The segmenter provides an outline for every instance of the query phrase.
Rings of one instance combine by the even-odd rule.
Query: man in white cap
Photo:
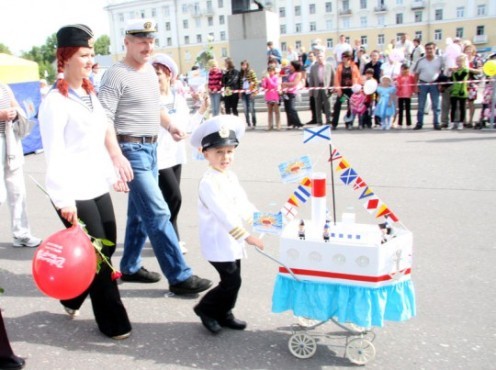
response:
[[[156,22],[151,19],[138,19],[129,21],[125,29],[125,38],[126,54],[123,60],[110,68],[103,77],[100,86],[99,98],[107,114],[108,119],[113,123],[120,147],[110,148],[111,153],[122,151],[127,160],[114,159],[114,164],[118,169],[122,178],[129,182],[130,189],[124,250],[120,266],[123,276],[122,281],[151,283],[160,281],[160,274],[148,271],[141,264],[141,253],[147,238],[149,238],[162,271],[168,280],[170,292],[177,294],[192,294],[202,292],[211,286],[211,281],[193,275],[191,269],[186,263],[180,249],[177,236],[170,221],[170,210],[161,193],[158,183],[157,158],[157,137],[160,123],[174,136],[182,136],[183,132],[168,122],[161,123],[159,104],[160,96],[156,73],[149,62],[155,42]],[[112,145],[114,141],[107,139],[108,145]]]
[[[239,118],[229,115],[221,115],[206,121],[193,132],[191,138],[191,144],[197,148],[201,147],[202,151],[210,166],[200,181],[198,206],[201,250],[203,255],[219,273],[220,281],[217,286],[208,292],[194,309],[205,327],[214,334],[218,333],[225,327],[236,330],[244,330],[247,324],[243,321],[236,319],[232,312],[236,302],[241,283],[241,259],[245,255],[244,246],[245,242],[263,250],[263,244],[262,240],[252,235],[244,228],[243,223],[252,220],[253,214],[256,208],[248,199],[236,176],[230,169],[233,161],[235,149],[244,133],[246,127]]]

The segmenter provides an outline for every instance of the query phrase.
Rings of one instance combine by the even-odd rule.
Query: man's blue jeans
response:
[[[242,99],[244,111],[245,118],[247,126],[251,127],[251,126],[255,127],[257,122],[256,117],[255,106],[255,102],[251,94],[242,93]],[[251,123],[250,120],[250,113],[251,115]]]
[[[161,269],[171,285],[179,283],[187,279],[192,275],[192,271],[185,261],[179,247],[177,236],[170,221],[170,212],[168,206],[163,197],[158,184],[158,178],[156,144],[121,143],[120,146],[124,154],[131,164],[134,174],[134,178],[129,184],[130,189],[128,203],[127,221],[123,254],[120,265],[121,271],[127,274],[133,274],[141,268],[141,253],[148,235]]]
[[[432,104],[433,116],[433,122],[434,126],[439,126],[439,115],[440,111],[439,106],[439,101],[440,93],[437,84],[422,84],[419,86],[418,99],[417,126],[423,126],[424,114],[425,106],[428,93],[431,99]]]
[[[212,112],[212,116],[216,116],[220,114],[221,96],[220,92],[209,93],[210,99]]]

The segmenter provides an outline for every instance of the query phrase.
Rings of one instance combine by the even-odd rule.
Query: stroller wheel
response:
[[[375,358],[376,352],[374,345],[369,340],[362,338],[355,338],[348,342],[346,346],[346,357],[353,363],[359,365],[364,365]]]
[[[296,333],[291,336],[288,343],[288,347],[292,355],[298,358],[302,359],[306,359],[311,357],[315,354],[317,346],[314,338],[309,335],[305,333]]]

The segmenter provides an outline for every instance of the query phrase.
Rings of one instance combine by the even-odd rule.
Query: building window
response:
[[[189,44],[190,43],[190,39],[189,36],[185,36],[184,38],[184,42],[185,44]]]
[[[123,13],[119,13],[118,16],[118,18],[120,22],[124,22],[124,15]]]
[[[385,16],[383,15],[378,15],[377,18],[377,24],[380,26],[384,26],[385,24]]]
[[[224,25],[225,23],[225,17],[224,15],[220,15],[219,18],[219,23],[220,25]]]
[[[151,10],[151,14],[152,18],[155,18],[157,15],[156,8],[152,8]]]
[[[377,44],[380,45],[384,45],[384,42],[385,38],[384,34],[379,34],[378,37]]]
[[[361,39],[361,45],[367,45],[368,43],[368,37],[366,35],[362,35],[360,41]]]
[[[309,7],[309,14],[315,14],[316,12],[316,8],[315,4],[310,4]]]
[[[227,57],[227,48],[222,48],[221,51],[221,55],[223,58]]]
[[[287,50],[287,46],[286,42],[281,42],[281,51],[283,51],[283,52]]]
[[[170,15],[170,7],[168,6],[163,6],[162,9],[162,13],[164,17],[169,17]]]
[[[332,2],[326,2],[325,5],[325,9],[326,13],[328,13],[332,12]]]
[[[415,38],[420,39],[418,40],[422,40],[422,31],[415,31]]]
[[[414,15],[415,19],[415,22],[422,22],[422,11],[415,11]]]
[[[183,20],[183,29],[188,29],[189,25],[188,20]]]
[[[312,21],[314,22],[310,22],[310,32],[312,32],[316,31],[317,28],[316,23],[317,22]]]
[[[301,16],[301,6],[295,6],[294,12],[295,16]]]
[[[481,25],[482,26],[477,26],[476,29],[476,34],[477,36],[484,35],[485,35],[485,26]]]
[[[333,21],[331,20],[326,20],[326,30],[331,31],[333,28]]]
[[[184,3],[182,5],[182,12],[183,14],[187,14],[188,12],[188,4]]]
[[[282,19],[283,18],[286,16],[286,12],[284,7],[280,7],[282,8],[279,8],[279,15]]]
[[[396,0],[396,5],[403,5],[403,0]]]
[[[223,8],[223,0],[218,0],[218,8]]]
[[[365,16],[361,16],[360,19],[360,26],[363,27],[367,27],[367,17]]]
[[[442,20],[443,18],[443,9],[436,9],[435,12],[435,20]]]
[[[214,24],[213,19],[214,18],[210,16],[207,18],[208,22],[208,26],[213,26]]]
[[[211,12],[213,9],[212,1],[210,0],[208,0],[206,5],[207,11]]]
[[[403,22],[403,13],[397,13],[396,16],[396,24],[402,24]]]
[[[463,35],[464,31],[463,27],[457,27],[456,29],[455,36],[459,38],[463,38],[464,37]]]
[[[328,38],[327,40],[326,38],[326,44],[327,48],[333,48],[334,44],[333,46],[333,40],[332,38]]]
[[[349,6],[349,0],[342,0],[342,6],[344,11],[348,11],[350,9]]]
[[[286,25],[280,25],[280,33],[282,34],[286,34],[287,32]]]
[[[186,50],[184,54],[184,57],[185,61],[190,61],[191,59],[191,54],[189,50]]]
[[[167,39],[167,46],[172,46],[172,39],[173,38],[169,37]]]
[[[366,9],[367,7],[367,0],[360,0],[360,9]]]
[[[140,17],[143,18],[141,19],[146,18],[146,14],[145,10],[140,10]]]
[[[202,43],[202,36],[201,34],[197,34],[196,37],[196,42],[198,43]]]
[[[160,47],[160,40],[159,38],[155,38],[154,44],[156,47]]]
[[[208,40],[209,42],[213,42],[215,40],[214,33],[210,32],[208,35],[207,41]]]
[[[201,18],[199,17],[195,19],[195,24],[196,28],[201,28]]]
[[[295,49],[298,50],[301,48],[301,41],[295,41]]]
[[[477,8],[477,16],[485,16],[486,14],[486,5],[484,4],[480,5],[478,5]]]
[[[171,29],[171,23],[169,22],[165,22],[165,29],[166,31],[170,31]]]
[[[464,18],[464,12],[465,8],[463,7],[457,7],[456,10],[456,17],[459,18]]]
[[[350,18],[348,17],[344,18],[343,17],[342,25],[343,29],[347,29],[350,28]]]
[[[220,34],[220,39],[221,41],[225,41],[226,39],[226,33],[225,31],[221,31]]]
[[[442,30],[440,29],[436,29],[434,32],[434,40],[437,41],[441,41],[442,39]]]
[[[135,17],[135,12],[134,11],[130,11],[129,14],[129,19],[134,19]]]
[[[123,28],[121,28],[120,31],[120,35],[123,36],[125,35],[125,32]]]
[[[298,33],[302,31],[301,23],[296,23],[295,26],[295,32],[297,32]]]

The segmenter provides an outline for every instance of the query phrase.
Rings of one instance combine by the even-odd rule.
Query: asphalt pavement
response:
[[[492,369],[496,367],[495,263],[496,165],[496,130],[433,131],[429,116],[423,130],[382,130],[348,131],[341,126],[332,133],[332,143],[413,233],[414,243],[412,279],[415,285],[418,315],[407,322],[387,322],[384,327],[375,329],[376,358],[365,366],[372,369]],[[96,327],[89,299],[83,305],[80,316],[73,321],[65,314],[59,302],[39,292],[30,273],[34,249],[13,249],[7,208],[4,204],[0,209],[0,284],[5,290],[0,302],[12,346],[18,355],[26,358],[27,369],[339,369],[354,367],[344,356],[345,335],[331,321],[316,329],[317,351],[310,359],[297,359],[287,350],[292,325],[297,322],[291,312],[276,314],[271,312],[271,299],[278,265],[248,247],[248,258],[243,261],[243,283],[234,314],[249,323],[245,332],[226,330],[214,337],[204,329],[192,309],[200,297],[168,297],[168,283],[164,280],[155,284],[121,283],[120,290],[133,325],[132,335],[128,340],[116,341],[104,337]],[[303,144],[301,130],[265,131],[266,113],[259,113],[260,128],[246,133],[237,151],[234,167],[251,200],[263,211],[278,211],[295,187],[281,182],[277,167],[279,163],[308,153],[316,170],[330,173],[328,160],[329,150],[327,144]],[[182,179],[183,205],[179,220],[180,233],[189,251],[185,257],[197,275],[219,281],[216,272],[200,255],[196,207],[197,185],[207,165],[204,161],[191,160],[184,166]],[[42,154],[26,156],[25,170],[28,196],[28,211],[33,234],[43,238],[61,229],[62,225],[45,195],[36,187],[30,176],[43,184],[46,160]],[[357,222],[377,223],[362,207],[352,189],[336,182],[336,207],[338,215],[350,206],[355,207]],[[118,245],[113,262],[118,266],[122,251],[126,213],[126,195],[112,193],[118,224]],[[160,271],[152,250],[148,245],[143,252],[143,265],[150,270]],[[278,237],[265,236],[266,251],[278,256]],[[310,205],[301,207],[300,215],[309,217]],[[303,122],[310,120],[307,112],[299,112]]]

